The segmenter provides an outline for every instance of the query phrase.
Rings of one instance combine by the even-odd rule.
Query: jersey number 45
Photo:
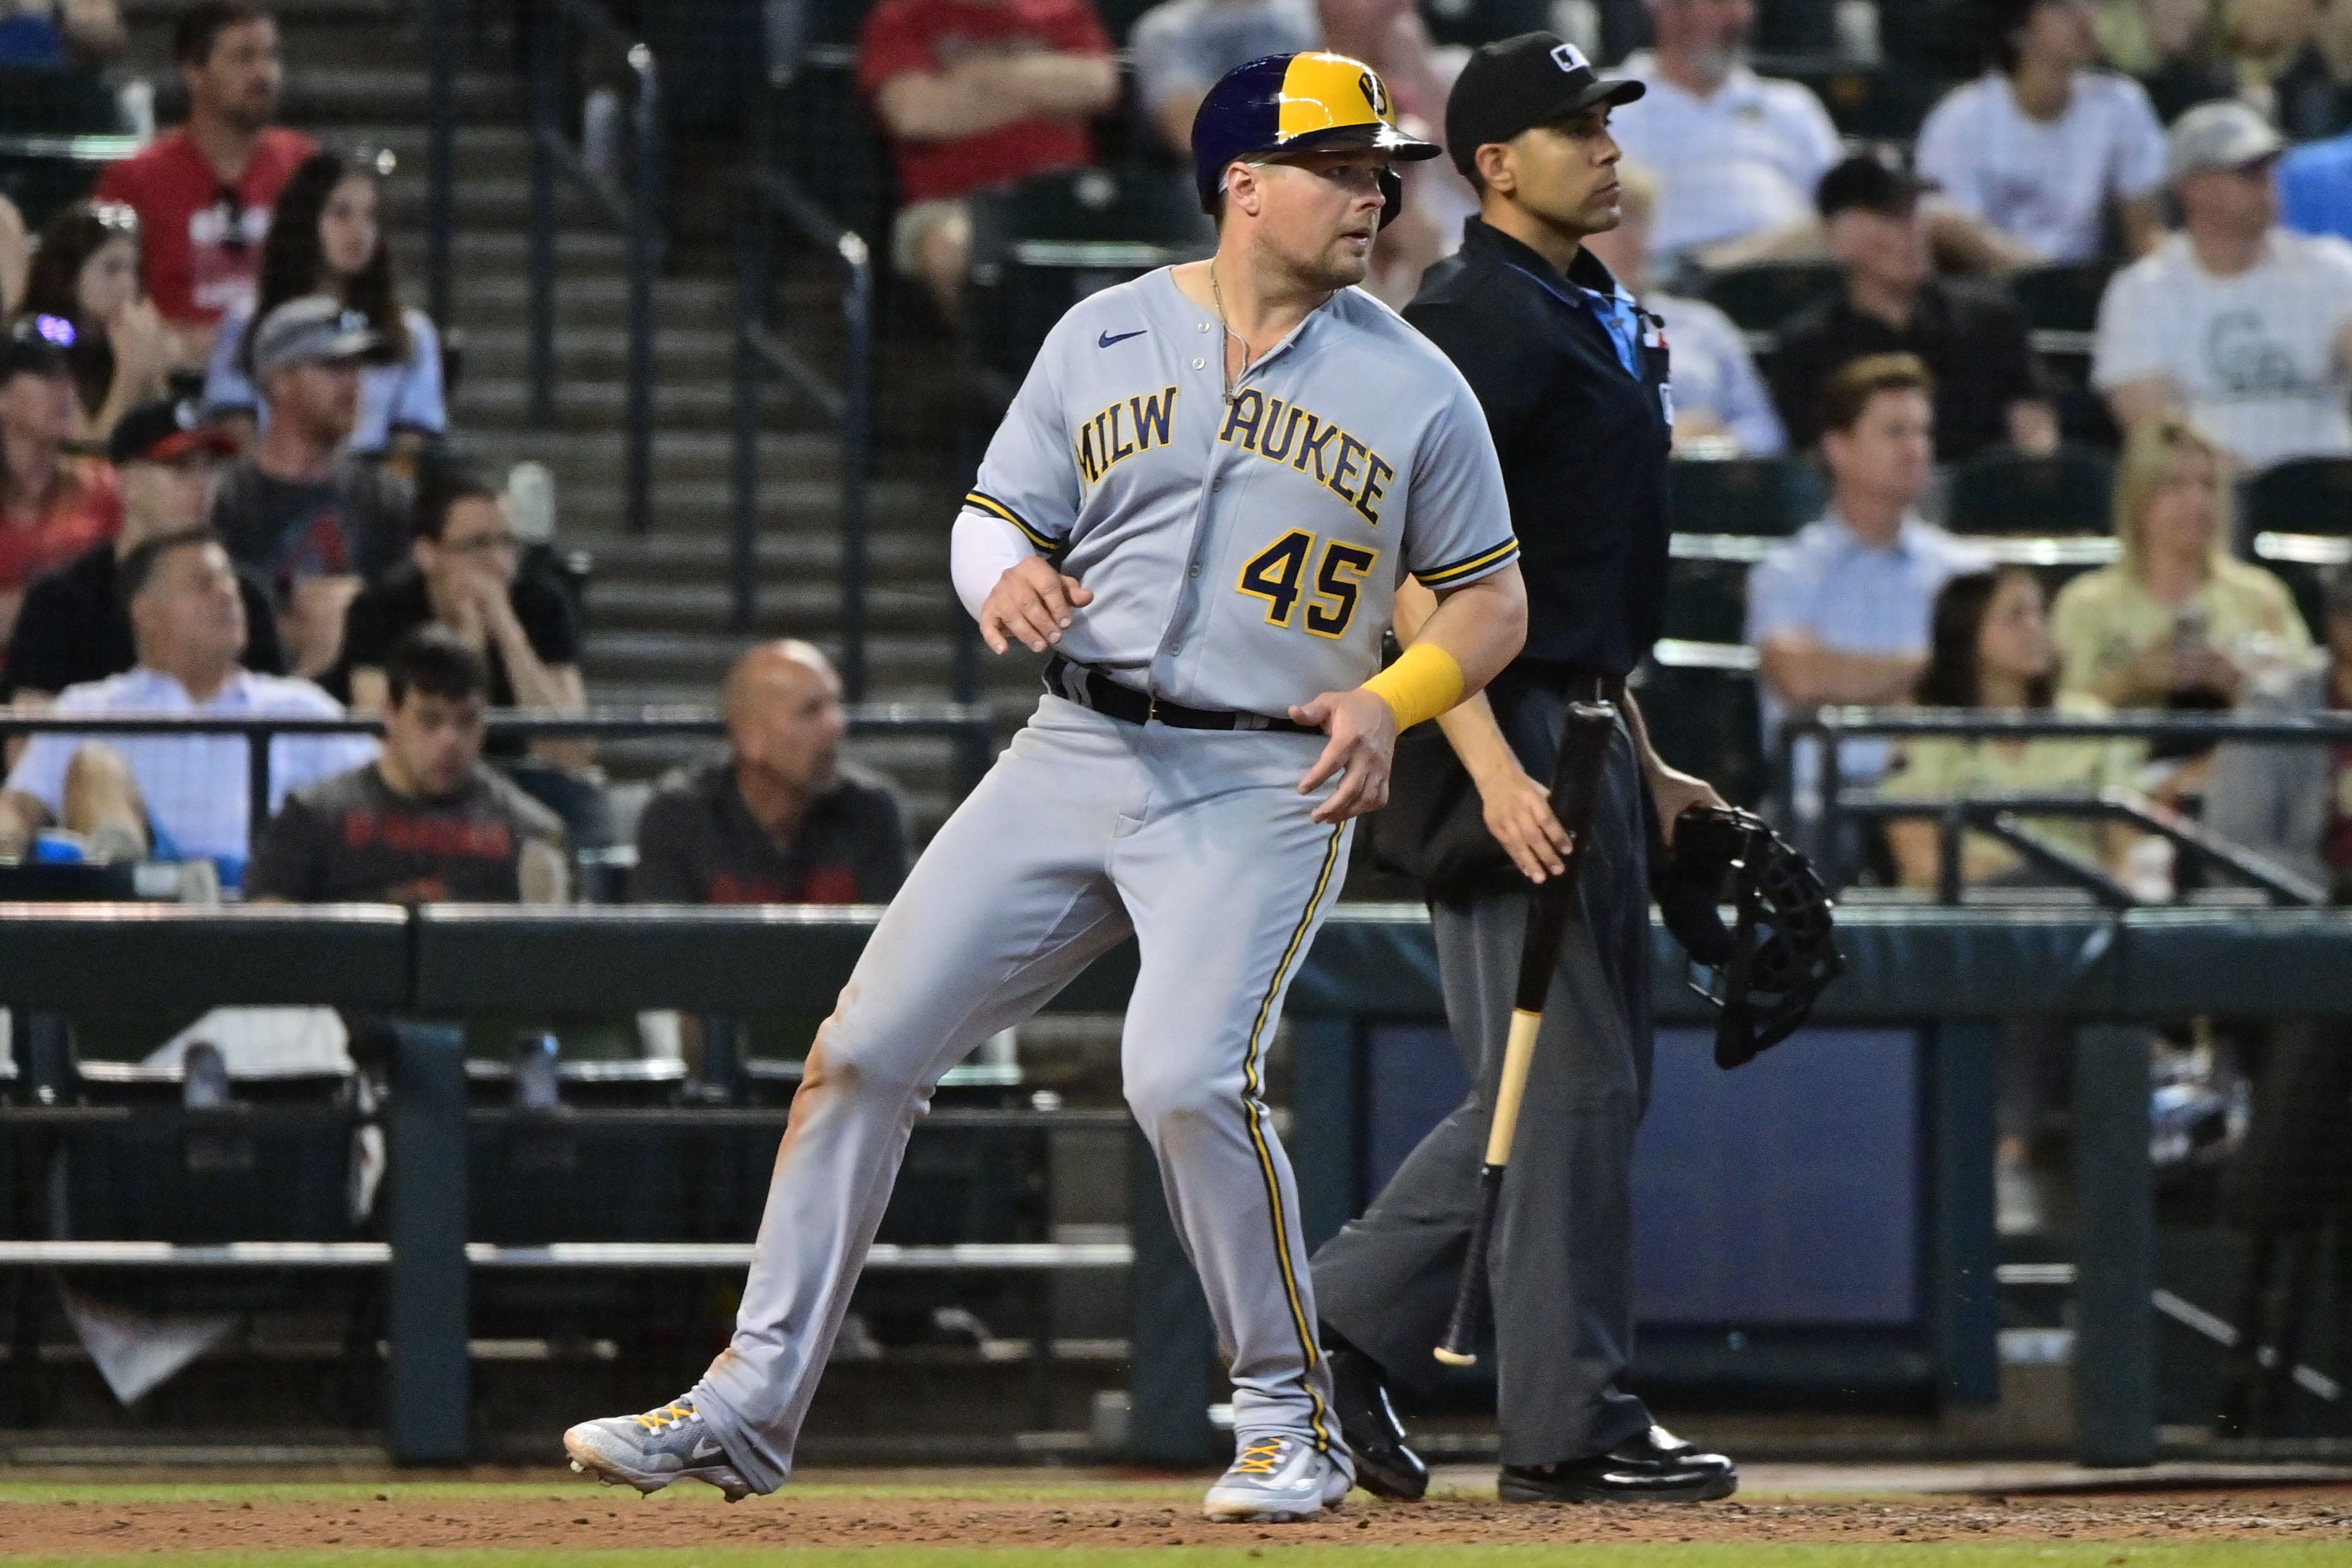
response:
[[[1287,628],[1302,597],[1309,598],[1303,618],[1307,632],[1333,639],[1343,635],[1354,618],[1360,601],[1360,584],[1378,560],[1378,552],[1335,539],[1327,543],[1314,574],[1311,596],[1303,590],[1308,561],[1314,553],[1318,537],[1303,529],[1286,534],[1244,566],[1237,583],[1237,591],[1267,601],[1266,622]]]

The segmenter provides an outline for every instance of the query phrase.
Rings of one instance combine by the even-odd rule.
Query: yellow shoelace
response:
[[[1237,1458],[1234,1468],[1243,1472],[1255,1474],[1269,1474],[1278,1467],[1285,1445],[1281,1439],[1270,1439],[1252,1444]]]
[[[659,1431],[669,1426],[681,1424],[695,1415],[694,1406],[688,1402],[680,1402],[634,1417],[649,1431]]]

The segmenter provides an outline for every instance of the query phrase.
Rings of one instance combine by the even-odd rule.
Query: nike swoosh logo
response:
[[[1107,348],[1137,336],[1143,335],[1148,329],[1136,330],[1115,335],[1104,332],[1098,336],[1097,348]]]
[[[698,1460],[716,1456],[722,1452],[721,1447],[707,1437],[698,1443],[690,1457],[692,1459]]]

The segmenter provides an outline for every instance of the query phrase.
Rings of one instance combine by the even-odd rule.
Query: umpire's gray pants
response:
[[[1142,956],[1121,1042],[1125,1094],[1155,1151],[1176,1227],[1203,1286],[1233,1383],[1236,1437],[1292,1434],[1347,1458],[1328,1414],[1329,1375],[1319,1352],[1293,1177],[1261,1096],[1264,1065],[1289,982],[1343,881],[1351,830],[1316,823],[1297,784],[1326,744],[1320,735],[1189,731],[1120,723],[1052,695],[932,841],[874,933],[811,1052],[779,1155],[734,1334],[691,1396],[743,1478],[761,1492],[779,1487],[910,1134],[941,1074],[985,1039],[1028,1017],[1097,956],[1133,933]]]
[[[1636,1132],[1649,1095],[1652,1055],[1645,792],[1630,737],[1622,725],[1612,741],[1580,894],[1584,915],[1565,936],[1526,1093],[1490,1254],[1503,1463],[1524,1466],[1575,1459],[1608,1450],[1650,1425],[1647,1408],[1616,1386],[1633,1350],[1629,1173]],[[1441,1370],[1432,1354],[1448,1318],[1479,1197],[1479,1175],[1513,1003],[1529,898],[1517,893],[1433,909],[1450,1030],[1476,1083],[1469,1098],[1423,1139],[1369,1208],[1315,1254],[1313,1282],[1324,1321],[1381,1364],[1392,1384],[1426,1391]],[[1514,747],[1538,778],[1549,778],[1565,705],[1540,690],[1523,701]]]

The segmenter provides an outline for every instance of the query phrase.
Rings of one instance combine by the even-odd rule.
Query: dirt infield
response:
[[[0,1549],[13,1557],[228,1551],[234,1553],[450,1551],[531,1552],[758,1550],[772,1547],[1095,1549],[1178,1545],[1262,1548],[1321,1543],[1399,1548],[1667,1542],[1811,1543],[2294,1542],[2352,1555],[2352,1487],[2066,1497],[1749,1497],[1702,1507],[1518,1508],[1457,1493],[1417,1505],[1385,1504],[1358,1492],[1342,1511],[1317,1523],[1279,1527],[1212,1526],[1198,1517],[1198,1484],[1034,1472],[1017,1480],[984,1484],[824,1481],[732,1506],[698,1486],[642,1500],[629,1492],[539,1475],[506,1483],[254,1486],[0,1485]]]

